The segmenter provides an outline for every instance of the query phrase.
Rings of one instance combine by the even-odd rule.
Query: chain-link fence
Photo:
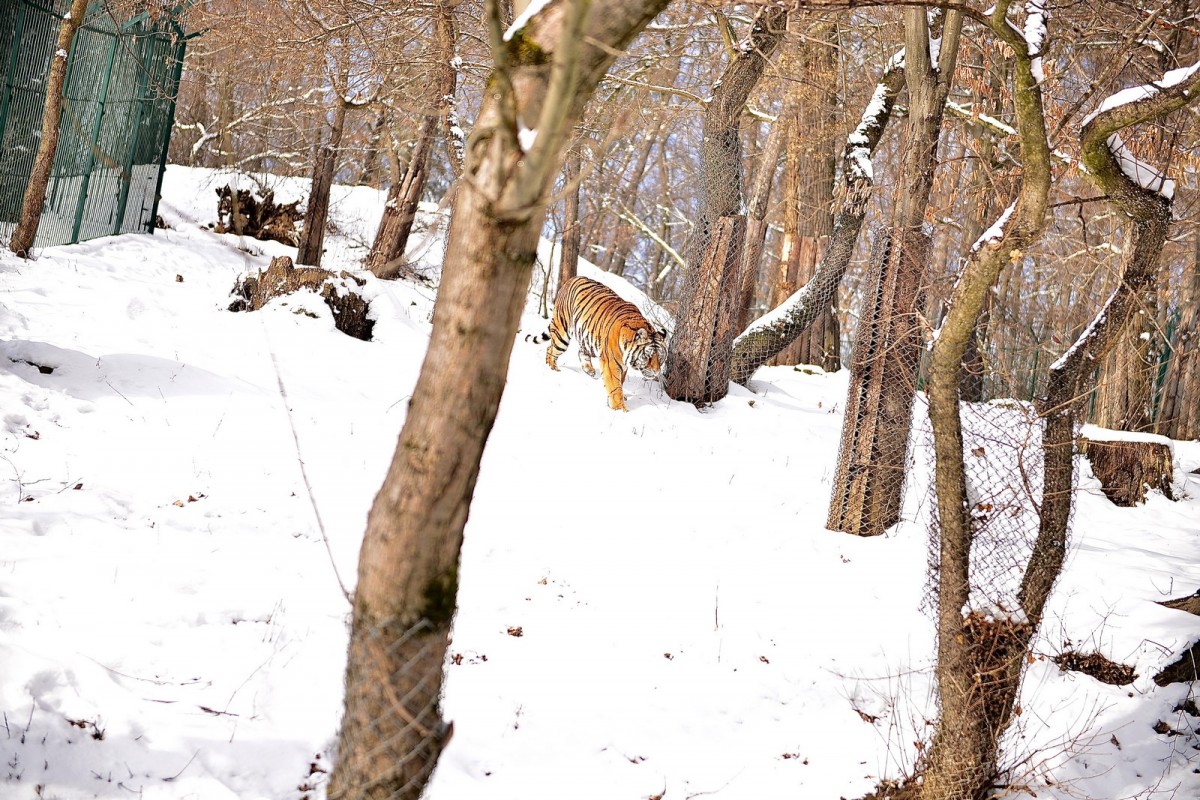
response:
[[[452,726],[441,718],[440,699],[448,632],[423,619],[408,628],[387,623],[351,638],[347,684],[347,707],[335,769],[342,774],[335,777],[364,796],[382,800],[417,800],[428,781],[441,751],[452,734]]]
[[[60,139],[47,192],[46,203],[35,244],[41,246],[60,245],[123,232],[150,232],[154,229],[163,171],[186,41],[183,31],[172,18],[157,19],[144,12],[130,19],[114,19],[100,1],[90,4],[85,23],[77,32],[68,57]],[[24,191],[39,143],[45,99],[45,82],[62,18],[70,0],[14,0],[0,4],[0,72],[3,76],[3,92],[0,96],[0,237],[7,240],[20,216]]]

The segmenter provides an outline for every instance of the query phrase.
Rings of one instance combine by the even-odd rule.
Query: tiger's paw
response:
[[[617,393],[609,396],[609,405],[612,410],[618,410],[626,412],[629,410],[626,405],[622,394]]]

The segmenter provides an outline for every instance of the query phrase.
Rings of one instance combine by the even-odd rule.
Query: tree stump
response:
[[[235,194],[230,186],[226,185],[215,190],[218,197],[218,221],[214,229],[218,233],[231,233],[250,236],[259,240],[273,240],[289,246],[296,246],[300,240],[296,224],[304,215],[298,209],[299,201],[285,204],[276,204],[272,190],[267,190],[260,199],[253,196],[249,190],[239,189]]]
[[[1100,480],[1104,494],[1117,506],[1132,507],[1145,501],[1148,489],[1158,490],[1169,499],[1174,500],[1172,489],[1173,476],[1172,447],[1165,437],[1148,434],[1119,433],[1120,438],[1106,438],[1103,429],[1093,429],[1096,435],[1080,438],[1080,449],[1090,460],[1094,474]]]
[[[236,282],[232,292],[237,297],[229,306],[230,311],[252,311],[260,309],[274,298],[306,290],[321,296],[333,314],[336,328],[350,336],[366,341],[371,339],[374,321],[368,318],[369,303],[350,287],[365,285],[363,280],[346,272],[334,273],[324,269],[309,267],[295,268],[290,257],[281,256],[272,259],[266,271],[253,275],[248,275]]]

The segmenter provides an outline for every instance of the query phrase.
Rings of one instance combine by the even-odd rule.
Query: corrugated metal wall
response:
[[[35,246],[64,244],[124,232],[151,232],[154,227],[161,176],[173,118],[185,43],[181,29],[171,20],[155,22],[143,14],[128,20],[114,20],[97,1],[90,6],[84,25],[77,33],[70,52],[59,145]],[[7,242],[20,212],[23,195],[40,137],[46,78],[62,16],[70,5],[69,0],[0,0],[0,240]]]

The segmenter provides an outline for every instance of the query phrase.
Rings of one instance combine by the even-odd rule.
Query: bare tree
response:
[[[457,72],[453,62],[458,31],[454,15],[458,3],[450,0],[437,0],[431,5],[434,29],[427,58],[430,64],[427,77],[419,82],[423,112],[417,127],[416,141],[404,169],[402,178],[391,185],[374,242],[365,264],[376,276],[387,279],[394,278],[401,273],[407,244],[428,177],[428,162],[435,145],[438,129],[444,127],[449,128],[449,119],[455,100]],[[393,147],[393,159],[399,160],[397,149]]]
[[[43,212],[49,180],[60,136],[59,122],[62,110],[69,52],[76,33],[83,22],[89,3],[85,0],[74,0],[60,25],[55,48],[46,82],[46,97],[42,120],[42,133],[24,194],[21,215],[10,239],[9,248],[17,255],[27,258],[34,243]]]
[[[549,3],[517,30],[502,31],[496,1],[489,1],[488,12],[495,70],[469,142],[463,188],[452,221],[430,343],[390,469],[370,512],[360,558],[346,677],[346,705],[329,795],[335,800],[354,798],[418,798],[448,733],[438,706],[445,652],[456,600],[459,553],[482,452],[503,392],[513,340],[526,297],[550,186],[566,141],[588,98],[620,50],[668,1],[582,0]],[[537,132],[533,141],[519,134],[519,124]]]
[[[970,558],[973,530],[964,463],[962,423],[959,405],[962,361],[987,296],[1002,268],[1039,236],[1045,222],[1051,176],[1050,161],[1040,82],[1034,71],[1034,60],[1042,57],[1041,41],[1036,48],[1011,26],[1007,16],[1011,2],[1000,2],[989,19],[991,29],[1013,52],[1014,97],[1017,115],[1023,176],[1018,198],[998,226],[972,248],[957,283],[932,353],[929,398],[936,458],[935,481],[940,538],[937,597],[939,719],[927,761],[921,793],[923,800],[953,800],[981,797],[995,775],[999,737],[1009,721],[1025,649],[1005,639],[1012,631],[1004,619],[989,627],[963,611],[970,608]]]

